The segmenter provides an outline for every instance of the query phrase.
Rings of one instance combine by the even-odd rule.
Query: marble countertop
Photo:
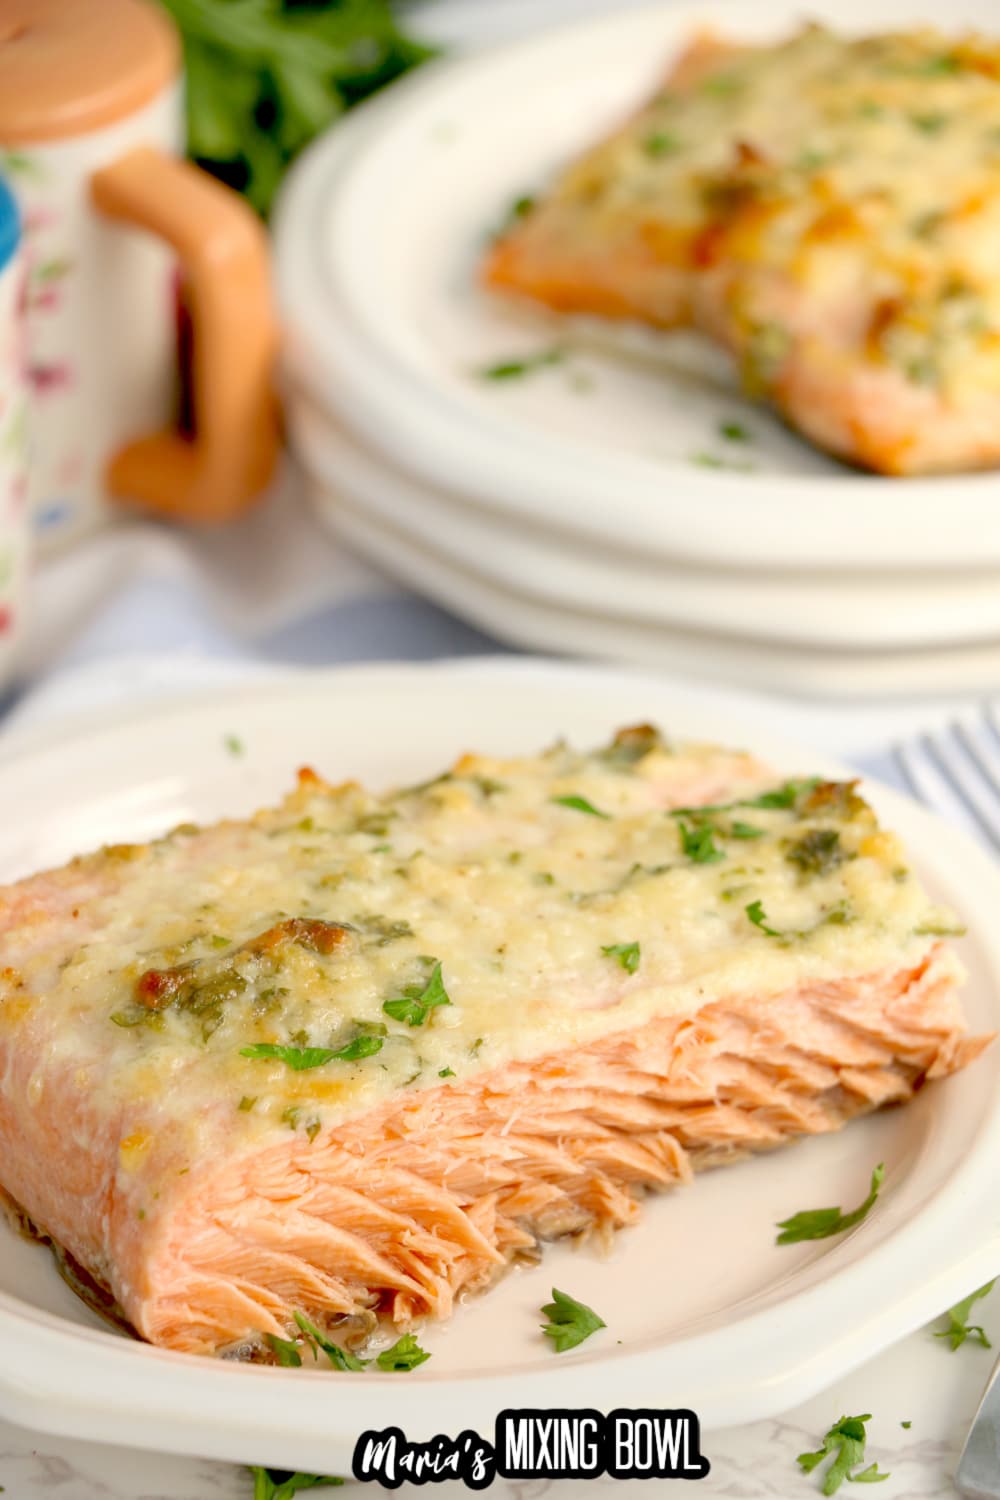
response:
[[[970,1342],[955,1352],[925,1328],[866,1364],[827,1391],[781,1418],[703,1436],[702,1448],[712,1465],[710,1476],[691,1492],[701,1500],[803,1500],[820,1493],[820,1478],[801,1474],[794,1460],[798,1452],[817,1447],[824,1431],[842,1415],[872,1412],[867,1456],[892,1476],[877,1491],[880,1500],[955,1500],[954,1471],[961,1447],[992,1367],[994,1354]],[[72,1441],[34,1433],[0,1422],[0,1480],[5,1500],[253,1500],[249,1471],[235,1466]],[[558,1497],[585,1494],[588,1500],[598,1500],[629,1487],[650,1495],[662,1492],[665,1481],[496,1481],[488,1492],[492,1500],[538,1500],[550,1490]],[[403,1500],[439,1495],[445,1500],[474,1493],[450,1482],[430,1488],[405,1485],[394,1493]],[[1000,1341],[1000,1288],[995,1300],[981,1304],[983,1325],[995,1342]],[[607,1405],[614,1405],[614,1391],[609,1389]]]

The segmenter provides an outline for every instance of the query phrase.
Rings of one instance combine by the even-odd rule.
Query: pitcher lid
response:
[[[180,71],[180,44],[173,22],[156,0],[4,0],[0,13],[0,149],[70,138],[112,123],[147,104]]]
[[[5,182],[0,177],[0,272],[2,272],[18,247],[20,235],[20,226],[18,210],[14,197]]]

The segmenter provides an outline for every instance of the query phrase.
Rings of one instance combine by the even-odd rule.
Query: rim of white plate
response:
[[[528,535],[486,511],[466,506],[452,494],[432,489],[360,441],[357,435],[321,411],[311,396],[301,391],[288,405],[289,430],[306,472],[314,479],[313,498],[323,515],[333,514],[343,498],[370,518],[375,535],[381,522],[441,556],[448,564],[556,609],[593,612],[640,625],[709,633],[722,640],[727,631],[764,648],[784,645],[801,650],[855,652],[927,651],[976,645],[1000,638],[1000,589],[994,579],[967,573],[941,574],[931,591],[919,577],[885,573],[860,576],[850,585],[850,607],[846,609],[844,584],[821,573],[709,570],[614,553],[539,531]],[[389,531],[379,560],[391,570],[396,545]]]

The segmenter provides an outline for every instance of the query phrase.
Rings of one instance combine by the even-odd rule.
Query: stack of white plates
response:
[[[484,245],[512,203],[629,109],[659,74],[669,53],[707,17],[704,7],[673,3],[591,19],[500,50],[432,66],[361,110],[313,147],[292,174],[275,221],[279,287],[286,322],[289,423],[317,508],[349,543],[447,608],[518,644],[601,655],[791,691],[857,694],[995,688],[1000,676],[1000,478],[992,475],[892,481],[856,473],[823,457],[741,396],[725,360],[693,339],[559,322],[481,290],[475,273]],[[811,12],[856,29],[927,22],[917,0],[823,0]],[[711,17],[721,29],[750,38],[781,35],[799,22],[798,0],[748,6],[722,2]],[[992,0],[953,0],[948,24],[990,26]]]

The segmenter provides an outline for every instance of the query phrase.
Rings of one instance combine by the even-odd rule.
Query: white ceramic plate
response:
[[[684,629],[603,613],[593,599],[587,610],[556,606],[494,581],[483,566],[456,565],[441,549],[436,535],[415,537],[412,531],[392,524],[342,481],[332,487],[306,470],[305,485],[310,502],[350,547],[395,577],[503,641],[534,650],[591,656],[675,673],[682,677],[806,697],[889,701],[959,694],[994,694],[1000,675],[1000,641],[942,648],[887,651],[801,648],[785,643]]]
[[[301,391],[286,406],[292,440],[304,464],[323,484],[315,493],[347,496],[354,508],[442,557],[453,566],[548,606],[630,621],[757,642],[823,650],[888,652],[902,648],[936,648],[985,641],[1000,647],[1000,573],[835,575],[830,573],[707,569],[619,552],[610,539],[605,548],[540,529],[529,531],[504,517],[468,505],[453,494],[432,489],[369,448]],[[387,544],[378,561],[392,569],[394,549]],[[321,516],[330,509],[319,499]]]
[[[106,1331],[57,1279],[46,1253],[4,1231],[0,1238],[0,1412],[12,1421],[75,1436],[325,1472],[345,1471],[360,1430],[393,1422],[414,1438],[471,1427],[489,1434],[496,1411],[507,1406],[691,1406],[710,1428],[762,1417],[807,1397],[1000,1270],[1000,1048],[957,1079],[926,1089],[911,1106],[705,1178],[648,1204],[640,1226],[621,1235],[610,1257],[553,1245],[539,1268],[511,1273],[490,1295],[460,1308],[450,1325],[423,1334],[433,1360],[409,1376],[331,1374],[240,1366],[159,1351]],[[839,769],[812,752],[772,741],[760,723],[682,708],[669,686],[628,673],[556,664],[471,663],[348,669],[220,693],[211,700],[119,717],[51,744],[37,732],[0,758],[0,875],[15,876],[105,840],[144,838],[179,821],[242,813],[285,790],[303,760],[336,778],[355,774],[377,783],[422,777],[470,746],[526,751],[562,732],[586,744],[627,720],[657,718],[675,733],[753,744],[782,772]],[[872,800],[905,838],[936,894],[960,907],[969,922],[967,1011],[976,1028],[1000,1023],[1000,873],[968,840],[888,790],[874,787]],[[774,1222],[803,1207],[858,1201],[878,1160],[887,1163],[886,1189],[864,1225],[842,1238],[777,1249]],[[556,1357],[538,1332],[539,1310],[553,1283],[598,1308],[609,1328],[573,1353]],[[246,755],[234,760],[223,739],[236,732]]]
[[[582,349],[563,363],[521,380],[487,383],[475,373],[488,363],[549,346],[565,329],[475,289],[475,267],[487,234],[511,202],[639,101],[685,36],[706,23],[747,38],[777,37],[801,22],[800,0],[772,0],[765,6],[719,1],[620,11],[457,63],[432,68],[402,83],[314,146],[293,172],[275,219],[279,296],[291,336],[289,355],[309,385],[370,442],[432,487],[447,488],[510,517],[657,555],[717,565],[870,569],[976,567],[1000,562],[1000,480],[995,475],[903,481],[862,476],[827,460],[739,396],[725,361],[687,339],[625,339],[629,352],[610,353],[586,333]],[[940,21],[926,0],[815,0],[809,13],[855,29]],[[947,24],[996,27],[994,0],[952,0]],[[754,463],[753,473],[708,472],[690,461],[701,452]],[[736,417],[755,434],[748,453],[718,439],[718,422]]]

